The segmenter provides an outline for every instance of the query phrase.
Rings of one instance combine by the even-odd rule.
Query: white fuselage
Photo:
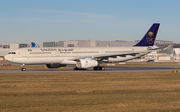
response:
[[[72,60],[75,57],[91,56],[105,54],[121,53],[125,52],[142,51],[146,51],[147,49],[147,47],[43,47],[41,48],[23,48],[12,51],[7,55],[5,57],[6,60],[16,63],[23,64],[50,64],[54,63],[65,64],[76,64],[76,61]],[[130,60],[141,56],[146,54],[141,54],[143,55],[139,55],[133,56],[129,55],[118,57],[120,56],[115,57],[111,57],[104,60],[104,62],[120,62]]]

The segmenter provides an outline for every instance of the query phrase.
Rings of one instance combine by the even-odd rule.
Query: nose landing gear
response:
[[[25,64],[23,64],[21,70],[22,71],[26,71]]]

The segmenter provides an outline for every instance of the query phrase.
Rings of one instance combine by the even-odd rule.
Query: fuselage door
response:
[[[101,49],[101,53],[104,54],[105,54],[105,53],[104,49]]]
[[[56,57],[59,57],[60,56],[60,52],[58,51],[56,51],[55,54]]]
[[[24,49],[22,52],[22,57],[27,57],[27,53]]]

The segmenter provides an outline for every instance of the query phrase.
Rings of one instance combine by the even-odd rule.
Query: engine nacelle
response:
[[[57,68],[67,66],[63,64],[46,64],[46,67],[49,68]]]
[[[87,68],[94,67],[98,66],[98,62],[96,60],[86,59],[79,59],[81,60],[77,61],[76,66],[79,68]]]

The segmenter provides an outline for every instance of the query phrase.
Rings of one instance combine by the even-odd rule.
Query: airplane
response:
[[[123,62],[134,59],[138,58],[156,50],[156,51],[160,51],[164,49],[153,49],[154,42],[157,34],[160,23],[154,23],[150,28],[142,39],[141,41],[132,47],[48,47],[44,47],[40,48],[36,47],[28,48],[23,48],[15,50],[9,52],[9,54],[5,56],[5,59],[11,62],[22,64],[22,66],[21,70],[24,71],[26,70],[25,65],[38,65],[45,64],[49,68],[54,68],[63,67],[67,65],[76,65],[75,70],[85,70],[88,68],[92,68],[95,70],[105,70],[105,67],[99,65],[102,63],[112,63]]]
[[[33,42],[31,42],[31,47],[39,47]]]

